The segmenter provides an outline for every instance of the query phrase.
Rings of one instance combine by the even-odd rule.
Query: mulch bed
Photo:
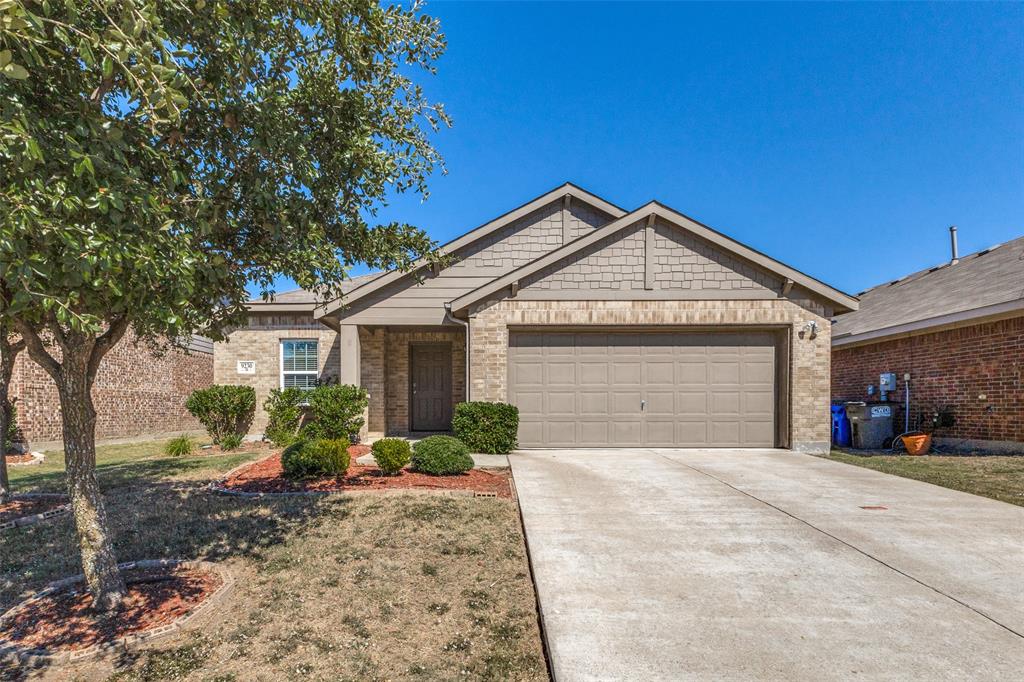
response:
[[[32,453],[14,453],[5,455],[6,463],[9,465],[14,465],[27,463],[32,461],[35,459]]]
[[[57,495],[45,497],[29,497],[23,498],[15,497],[0,505],[0,524],[24,517],[43,513],[62,506],[68,503],[66,498]]]
[[[506,497],[512,497],[508,474],[504,472],[491,472],[474,469],[462,474],[450,476],[434,476],[406,469],[396,476],[384,476],[376,466],[352,464],[344,477],[293,482],[284,477],[279,453],[236,470],[219,486],[228,491],[252,493],[341,492],[380,490],[463,490]],[[357,448],[368,448],[364,446],[352,446],[350,454]]]
[[[214,571],[180,566],[136,570],[126,573],[127,593],[122,609],[112,618],[101,617],[92,610],[92,597],[81,583],[28,601],[0,622],[0,646],[12,646],[22,649],[46,650],[51,653],[70,653],[108,644],[122,638],[165,626],[190,613],[222,585],[222,578]]]

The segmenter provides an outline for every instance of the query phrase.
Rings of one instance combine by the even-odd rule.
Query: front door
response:
[[[415,344],[410,347],[410,379],[411,431],[447,431],[451,429],[452,409],[452,356],[450,344]]]

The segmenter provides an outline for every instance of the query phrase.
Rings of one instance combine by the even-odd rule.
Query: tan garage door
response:
[[[775,345],[771,332],[731,332],[577,333],[512,331],[508,359],[509,400],[520,408],[520,445],[524,447],[671,446],[680,447],[773,447],[775,430]]]

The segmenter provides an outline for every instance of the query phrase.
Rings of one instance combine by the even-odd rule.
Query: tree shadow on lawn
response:
[[[102,478],[114,550],[119,561],[150,559],[175,559],[221,561],[243,558],[263,561],[267,549],[303,534],[314,515],[321,519],[344,519],[349,515],[348,502],[343,498],[293,497],[271,500],[252,500],[220,495],[206,490],[204,481],[167,481],[146,484],[146,480],[193,470],[187,460],[158,460],[128,465],[135,471],[133,476],[117,472],[105,472]],[[82,573],[72,518],[68,516],[53,521],[6,532],[0,543],[0,612],[5,611],[54,580]],[[27,674],[27,667],[0,663],[0,678],[5,679],[14,674]],[[136,484],[118,486],[133,478]]]

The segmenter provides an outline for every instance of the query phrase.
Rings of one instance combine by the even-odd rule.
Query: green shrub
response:
[[[186,401],[186,406],[190,413],[202,423],[215,444],[220,444],[223,438],[230,434],[246,434],[253,418],[255,407],[255,390],[248,386],[226,385],[215,385],[194,391]]]
[[[411,448],[407,441],[397,438],[385,438],[375,442],[372,447],[372,452],[377,465],[385,475],[392,475],[396,474],[411,461]]]
[[[468,447],[461,441],[455,437],[437,435],[426,438],[415,443],[413,447],[412,463],[415,469],[428,474],[437,475],[450,475],[463,473],[471,469],[474,463]]]
[[[238,449],[241,445],[243,441],[243,437],[242,435],[231,433],[233,434],[228,434],[222,437],[220,444],[222,450],[227,451]]]
[[[164,447],[164,452],[166,456],[178,457],[191,455],[195,448],[196,444],[193,438],[190,435],[186,434],[169,440]]]
[[[14,442],[17,437],[18,426],[17,423],[17,407],[13,400],[8,403],[9,407],[8,415],[7,433],[3,435],[3,451],[0,456],[12,451]]]
[[[496,454],[507,454],[517,447],[517,434],[519,423],[519,412],[517,407],[509,404],[494,402],[464,402],[457,405],[452,422],[453,433],[473,452]]]
[[[338,477],[344,475],[350,465],[350,457],[348,452],[349,442],[346,438],[336,439],[300,440],[286,448],[282,454],[281,459],[285,477],[295,480],[330,477]]]
[[[364,422],[363,414],[368,404],[368,395],[365,389],[351,385],[321,385],[305,393],[310,406],[310,421],[302,428],[302,437],[309,439],[331,439],[350,438],[358,433]]]
[[[297,440],[299,427],[302,416],[302,410],[298,405],[305,400],[306,392],[298,388],[291,387],[281,390],[273,389],[263,405],[268,415],[268,423],[264,432],[265,437],[278,447],[286,447]]]

